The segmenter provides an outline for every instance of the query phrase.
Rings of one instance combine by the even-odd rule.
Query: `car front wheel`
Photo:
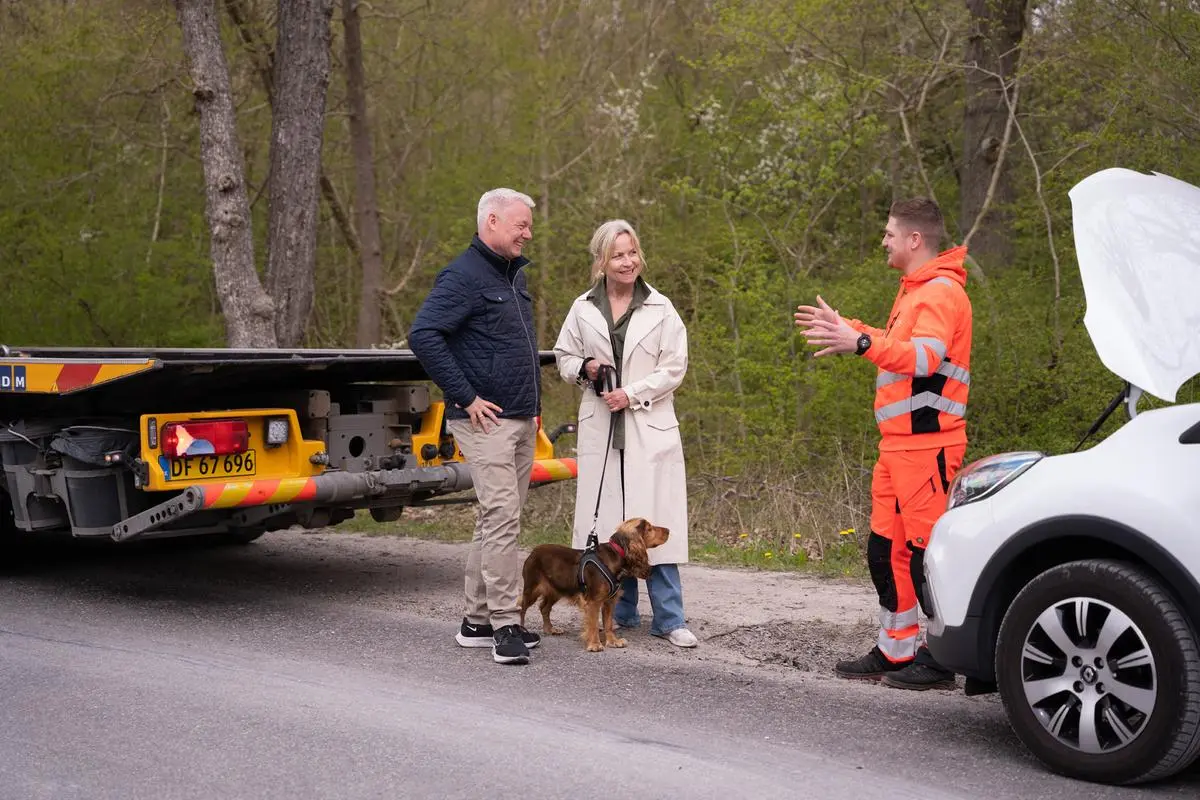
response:
[[[1020,591],[1002,620],[995,660],[998,687],[1013,730],[1029,750],[1052,769],[1069,777],[1103,783],[1126,784],[1166,777],[1187,767],[1200,754],[1200,651],[1195,630],[1157,579],[1133,564],[1108,560],[1088,560],[1059,565],[1040,574]]]

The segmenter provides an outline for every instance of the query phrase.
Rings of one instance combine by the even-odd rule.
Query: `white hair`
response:
[[[536,206],[535,202],[529,195],[507,188],[497,188],[486,192],[479,198],[477,214],[477,227],[479,231],[483,230],[486,224],[487,218],[490,213],[498,213],[501,208],[513,202],[520,201],[532,210]]]

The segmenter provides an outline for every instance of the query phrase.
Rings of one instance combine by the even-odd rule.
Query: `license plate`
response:
[[[256,454],[253,449],[244,453],[225,455],[200,455],[179,459],[169,459],[169,470],[165,478],[170,481],[182,481],[206,479],[255,476],[256,466]]]

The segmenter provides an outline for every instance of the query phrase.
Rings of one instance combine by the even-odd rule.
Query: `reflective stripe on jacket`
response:
[[[965,417],[970,381],[970,355],[972,335],[972,306],[965,290],[966,276],[964,264],[967,248],[957,247],[943,252],[911,274],[903,277],[885,329],[870,328],[857,320],[846,320],[852,327],[871,336],[872,344],[864,355],[878,367],[874,408],[881,435],[880,450],[908,450],[940,447],[967,442]]]

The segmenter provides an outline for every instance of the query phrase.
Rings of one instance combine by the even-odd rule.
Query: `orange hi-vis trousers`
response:
[[[881,452],[873,470],[872,491],[871,532],[868,543],[868,566],[881,603],[878,645],[884,656],[894,663],[910,662],[916,657],[919,643],[918,603],[923,604],[923,558],[934,525],[946,508],[948,486],[964,460],[966,444],[930,449]]]

